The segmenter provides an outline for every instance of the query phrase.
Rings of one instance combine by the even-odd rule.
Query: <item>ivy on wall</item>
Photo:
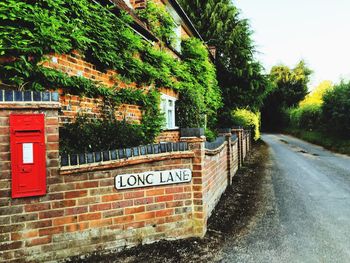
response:
[[[167,12],[165,7],[161,5],[158,5],[151,1],[147,1],[146,8],[138,10],[138,14],[141,19],[145,22],[148,27],[158,38],[166,43],[171,44],[175,37],[174,30],[176,25],[171,15]]]
[[[143,111],[142,128],[144,135],[153,138],[161,131],[163,118],[159,109],[159,95],[158,88],[167,87],[178,90],[180,94],[180,98],[177,109],[178,115],[178,123],[183,127],[196,127],[205,125],[203,115],[208,115],[211,120],[215,119],[216,111],[221,105],[221,96],[217,85],[215,68],[210,61],[206,47],[197,39],[190,38],[182,42],[183,57],[181,61],[160,48],[152,45],[143,39],[130,28],[131,17],[123,12],[117,15],[111,12],[112,7],[107,8],[89,0],[74,0],[70,1],[52,0],[19,0],[2,0],[0,4],[0,55],[9,59],[6,63],[0,64],[0,80],[5,84],[15,86],[21,89],[36,90],[43,90],[47,87],[54,88],[61,88],[70,93],[94,97],[102,96],[117,103],[135,103],[142,106]],[[78,50],[86,60],[97,66],[99,70],[113,69],[117,71],[119,80],[137,83],[138,89],[130,89],[108,88],[94,81],[81,77],[71,77],[64,73],[41,66],[47,55],[54,53],[60,54],[69,53],[74,50]],[[174,24],[169,14],[163,9],[150,1],[146,9],[140,12],[141,17],[161,40],[168,42],[172,40]],[[152,87],[145,93],[142,87],[146,86]]]

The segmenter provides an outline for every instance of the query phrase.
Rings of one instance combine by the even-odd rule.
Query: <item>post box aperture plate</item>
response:
[[[12,198],[46,195],[46,158],[44,114],[11,114],[10,119],[11,158],[12,182]]]

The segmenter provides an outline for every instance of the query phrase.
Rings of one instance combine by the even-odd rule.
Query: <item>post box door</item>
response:
[[[35,196],[44,195],[46,192],[46,160],[45,155],[46,155],[44,139],[44,130],[39,127],[31,126],[38,130],[26,130],[25,127],[11,127],[11,155],[12,177],[12,198]],[[16,118],[25,118],[26,115],[17,115]],[[42,115],[37,117],[43,120]],[[29,117],[33,119],[33,116]]]

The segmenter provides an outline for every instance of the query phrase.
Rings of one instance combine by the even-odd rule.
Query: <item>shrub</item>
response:
[[[79,153],[99,151],[122,148],[137,146],[143,144],[150,143],[154,138],[147,138],[143,132],[140,125],[127,123],[125,120],[119,121],[113,118],[98,119],[88,118],[85,114],[77,117],[76,121],[73,123],[65,124],[60,130],[60,151],[63,153]]]
[[[321,105],[319,104],[307,104],[301,107],[291,109],[288,111],[290,120],[290,124],[293,128],[308,129],[306,130],[320,129],[320,128],[322,124],[321,118],[322,120],[322,114]]]
[[[218,134],[217,132],[208,128],[206,130],[205,128],[205,132],[206,140],[210,142],[214,141],[217,138]]]
[[[331,91],[326,92],[323,98],[324,102],[322,108],[322,115],[324,121],[327,125],[328,129],[332,132],[345,137],[350,137],[350,82],[346,83],[342,81],[340,84],[335,86]]]
[[[260,113],[255,113],[246,109],[237,109],[231,112],[232,121],[234,125],[242,126],[245,128],[251,129],[254,140],[257,141],[260,137]]]

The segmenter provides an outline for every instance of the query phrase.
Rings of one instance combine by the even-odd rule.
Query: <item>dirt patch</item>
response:
[[[265,170],[268,157],[269,159],[268,147],[264,142],[255,144],[244,165],[234,177],[232,185],[228,187],[208,222],[208,230],[205,238],[191,238],[183,240],[167,241],[162,241],[148,245],[142,245],[116,253],[96,252],[87,256],[70,258],[69,262],[126,262],[130,263],[139,262],[166,263],[213,262],[221,260],[221,250],[225,241],[238,238],[246,233],[250,222],[257,213],[261,205],[262,187],[261,183],[266,175]]]

